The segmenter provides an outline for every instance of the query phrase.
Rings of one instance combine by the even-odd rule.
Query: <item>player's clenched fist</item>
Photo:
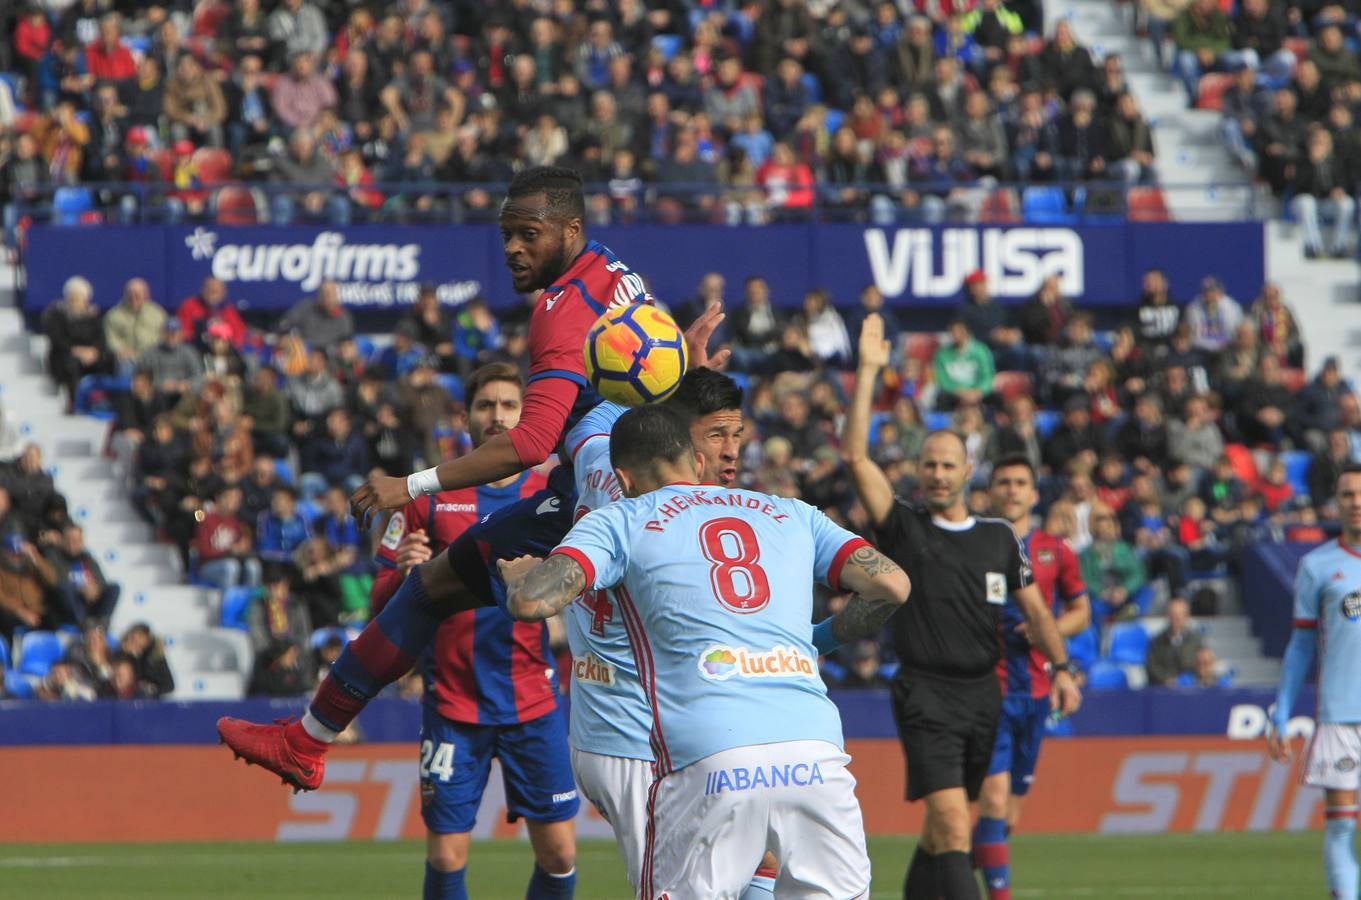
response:
[[[419,565],[429,560],[433,555],[424,529],[417,529],[404,535],[398,546],[396,553],[396,564],[399,570],[404,574]]]
[[[407,487],[407,479],[375,473],[369,475],[365,484],[360,486],[351,497],[352,514],[357,521],[362,523],[369,513],[400,508],[412,499]]]

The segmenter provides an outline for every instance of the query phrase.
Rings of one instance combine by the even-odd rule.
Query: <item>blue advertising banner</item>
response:
[[[593,229],[590,234],[615,249],[663,301],[678,302],[693,295],[702,274],[715,270],[727,278],[730,297],[740,297],[740,283],[752,274],[767,278],[777,304],[796,307],[808,289],[828,288],[838,304],[853,304],[862,287],[873,282],[895,307],[949,307],[959,302],[964,278],[977,268],[987,273],[995,297],[1014,304],[1032,296],[1047,276],[1058,276],[1064,293],[1083,306],[1125,306],[1137,299],[1141,274],[1152,266],[1166,270],[1175,297],[1189,300],[1206,274],[1220,276],[1230,294],[1248,303],[1264,280],[1264,238],[1261,223],[1126,223],[1072,227],[968,226],[873,228],[847,224],[747,227],[640,225]],[[196,291],[204,277],[216,275],[248,310],[284,310],[314,291],[325,278],[337,280],[344,304],[374,312],[412,304],[420,283],[434,283],[443,302],[455,305],[481,293],[496,307],[518,303],[504,272],[498,230],[492,226],[235,227],[201,224],[175,226],[33,227],[25,259],[28,274],[25,308],[35,312],[59,296],[64,279],[79,273],[93,282],[96,303],[107,308],[117,302],[124,281],[137,275],[148,280],[155,298],[172,308]]]

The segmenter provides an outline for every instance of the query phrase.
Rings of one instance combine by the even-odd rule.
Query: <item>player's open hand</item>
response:
[[[1079,709],[1082,703],[1082,695],[1071,673],[1065,671],[1055,672],[1052,680],[1051,695],[1051,710],[1061,717],[1065,717],[1073,714]]]
[[[689,355],[689,365],[693,367],[705,367],[716,370],[723,370],[732,354],[729,348],[722,348],[710,355],[708,351],[708,344],[714,332],[726,317],[720,305],[714,305],[707,308],[691,325],[684,334]]]
[[[1272,759],[1277,762],[1288,764],[1293,760],[1293,750],[1290,740],[1284,735],[1282,731],[1268,724],[1266,737],[1268,752]]]
[[[350,499],[352,513],[357,522],[365,525],[370,514],[401,507],[411,500],[405,478],[387,476],[376,472],[369,475],[367,481],[357,489]]]
[[[497,560],[497,566],[503,581],[508,586],[513,584],[526,575],[542,561],[538,558],[528,555],[523,555],[511,560]]]
[[[881,316],[871,313],[864,321],[859,339],[859,366],[863,369],[881,370],[889,364],[891,345],[884,337],[884,324]]]

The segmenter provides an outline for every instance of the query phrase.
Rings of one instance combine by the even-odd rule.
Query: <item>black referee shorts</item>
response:
[[[892,682],[891,690],[895,720],[906,758],[907,774],[906,799],[911,802],[942,789],[964,787],[970,801],[976,800],[990,765],[1000,715],[1001,693],[997,677],[992,673],[974,680],[949,679],[901,669]]]

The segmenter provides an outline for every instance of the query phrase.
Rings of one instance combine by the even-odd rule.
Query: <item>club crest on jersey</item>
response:
[[[776,646],[768,650],[755,650],[744,647],[732,647],[725,645],[713,645],[702,652],[696,661],[700,675],[709,681],[725,681],[735,678],[817,678],[817,668],[809,656],[793,646]]]
[[[1035,561],[1040,564],[1045,565],[1053,563],[1054,559],[1054,555],[1052,551],[1047,549],[1041,549],[1035,553]]]
[[[1005,603],[1007,588],[1006,576],[1002,573],[988,572],[985,575],[986,592],[984,597],[989,604],[1000,605]]]
[[[1341,610],[1343,614],[1348,620],[1355,621],[1361,618],[1361,589],[1348,594],[1343,598]]]
[[[399,511],[393,514],[390,520],[381,540],[381,547],[395,551],[398,547],[405,532],[405,518],[403,513]]]

